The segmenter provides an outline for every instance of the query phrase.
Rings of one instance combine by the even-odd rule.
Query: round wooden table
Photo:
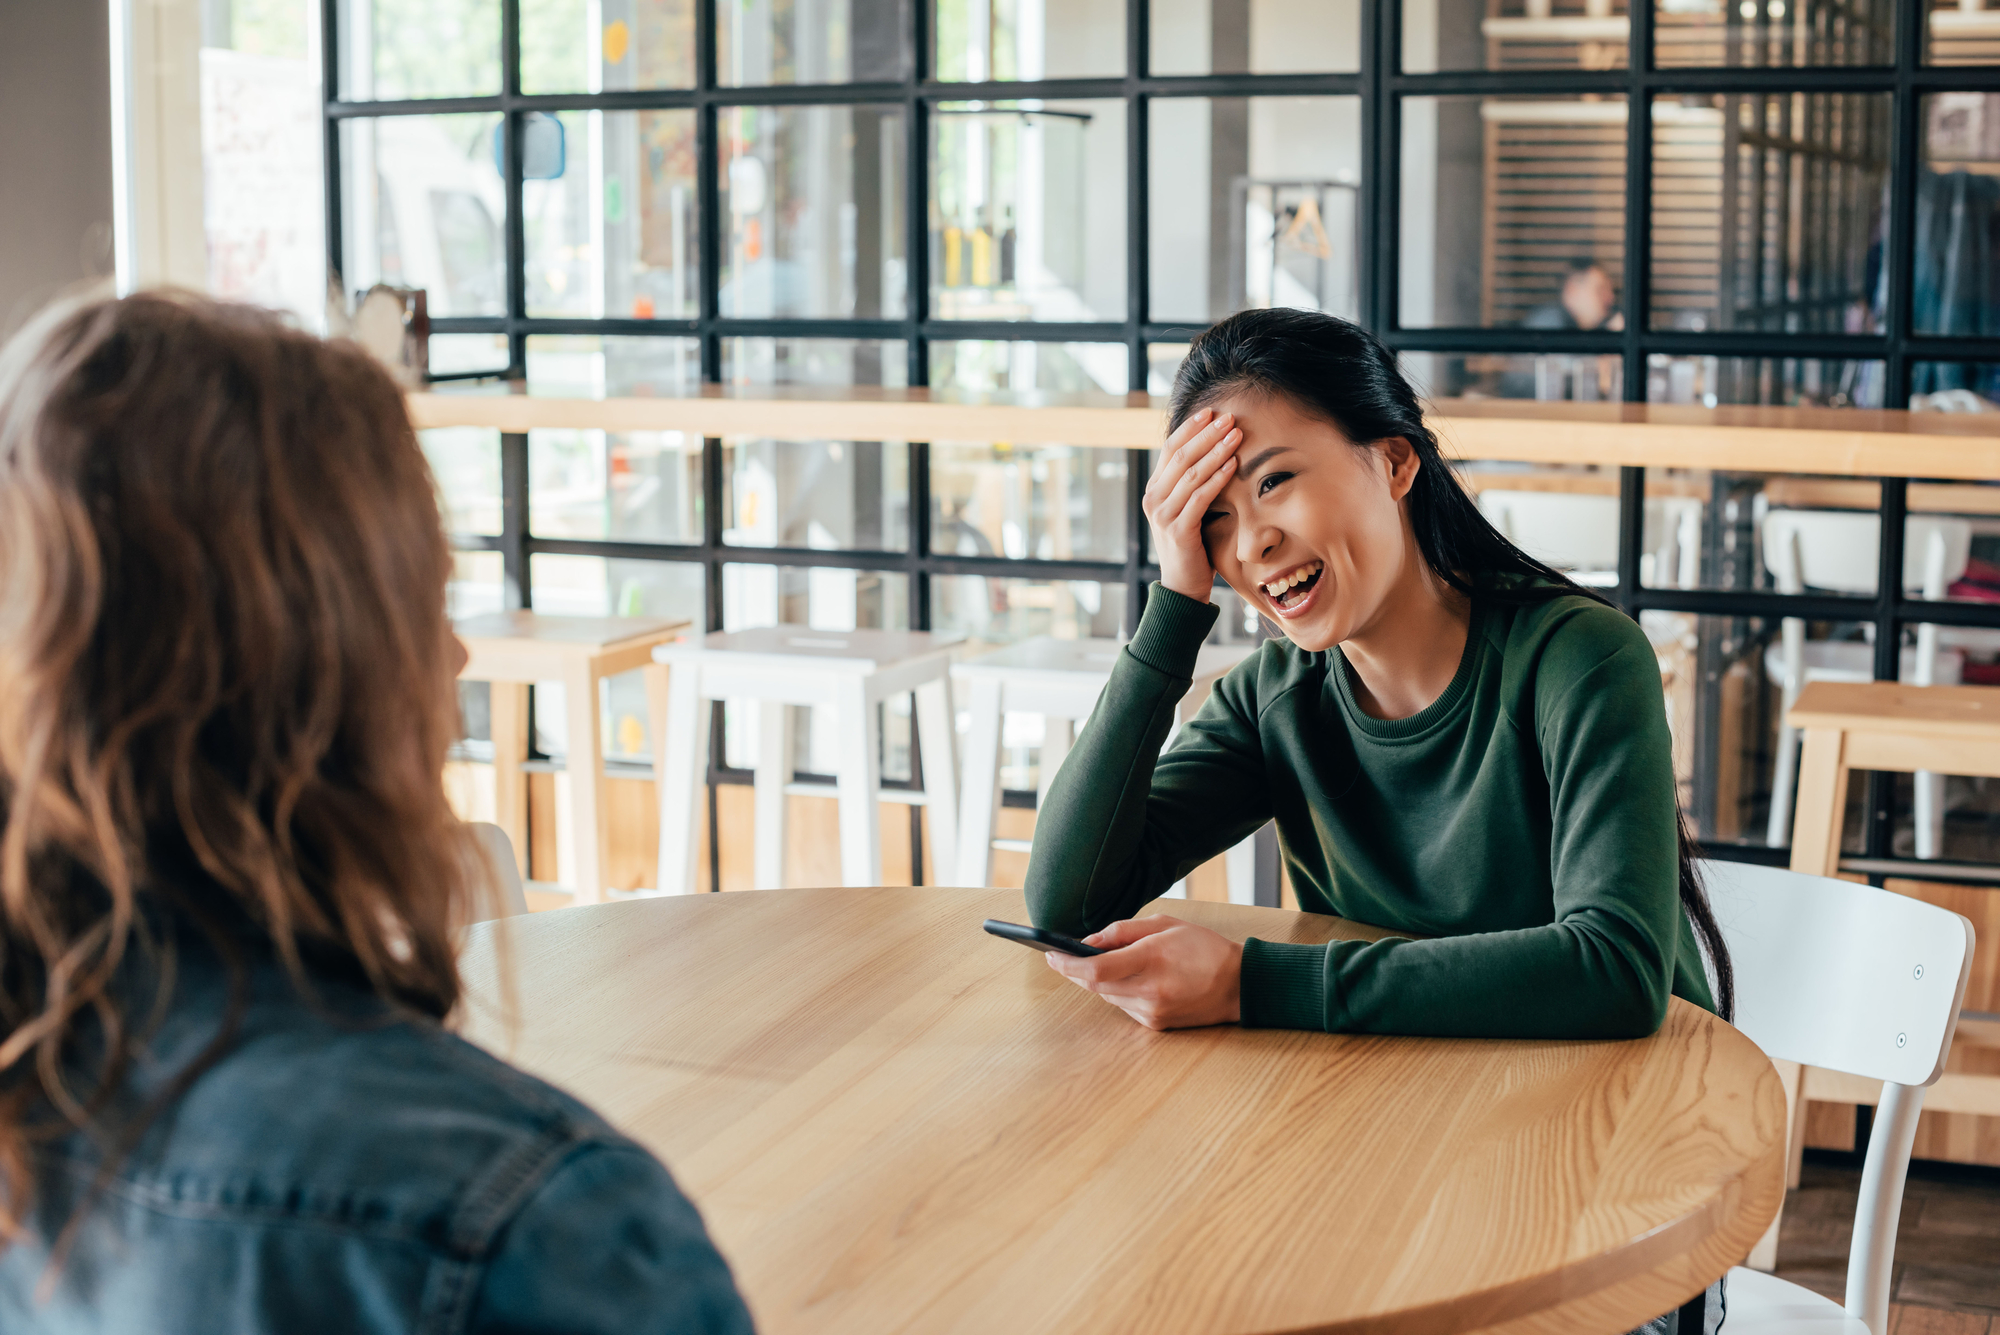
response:
[[[1782,1199],[1785,1100],[1772,1064],[1740,1033],[1677,999],[1657,1036],[1632,1042],[1442,1040],[1216,1028],[1155,1034],[1052,973],[1038,954],[981,932],[985,916],[1026,921],[1018,891],[889,888],[750,892],[617,902],[480,925],[467,943],[468,1035],[586,1100],[665,1160],[704,1215],[765,1335],[912,1332],[1571,1332],[1613,1335],[1676,1307],[1748,1254]],[[1338,918],[1177,900],[1155,907],[1235,936],[1313,942],[1385,935]],[[519,1018],[511,1036],[497,999],[496,960],[511,968]]]

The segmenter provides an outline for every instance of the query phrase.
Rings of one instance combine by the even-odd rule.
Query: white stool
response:
[[[868,630],[819,632],[799,625],[709,634],[698,640],[662,645],[653,652],[656,660],[669,666],[667,751],[659,787],[661,803],[659,885],[667,893],[688,893],[694,885],[696,795],[705,780],[712,700],[757,700],[760,705],[755,791],[754,886],[780,889],[784,879],[786,786],[791,778],[793,732],[789,705],[813,706],[833,712],[839,744],[838,793],[843,884],[870,887],[880,884],[879,792],[881,731],[875,706],[890,697],[914,691],[933,861],[939,875],[954,864],[957,800],[954,728],[948,696],[949,647],[958,637],[946,634]]]
[[[967,745],[955,885],[981,887],[990,883],[995,818],[1000,798],[999,772],[1002,720],[1006,713],[1041,714],[1046,720],[1039,769],[1038,809],[1071,744],[1075,724],[1091,715],[1123,645],[1116,640],[1039,637],[951,666],[952,677],[970,686],[972,723]],[[1177,708],[1175,729],[1204,703],[1215,681],[1253,652],[1255,646],[1204,646],[1199,652],[1192,686]],[[1231,902],[1253,903],[1253,840],[1246,839],[1227,854]]]

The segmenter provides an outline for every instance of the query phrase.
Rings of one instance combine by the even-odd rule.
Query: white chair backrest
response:
[[[1713,909],[1732,960],[1735,982],[1735,1025],[1771,1057],[1911,1086],[1928,1086],[1939,1077],[1964,997],[1974,936],[1971,923],[1956,913],[1865,884],[1799,874],[1780,868],[1710,860],[1700,864]]]
[[[497,825],[486,822],[468,822],[466,827],[475,837],[475,855],[483,865],[476,866],[473,883],[477,888],[478,902],[472,907],[472,922],[525,914],[528,910],[515,853],[508,835]]]
[[[1872,512],[1772,509],[1763,520],[1763,562],[1782,591],[1796,592],[1808,586],[1848,593],[1873,593],[1876,587],[1880,521]],[[1968,562],[1972,533],[1969,521],[1948,516],[1912,515],[1907,519],[1903,575],[1904,589],[1935,598],[1943,597],[1944,587],[1964,574]]]
[[[1616,496],[1532,491],[1486,490],[1478,497],[1481,510],[1500,532],[1522,550],[1549,565],[1564,570],[1614,569],[1617,565],[1619,516]]]

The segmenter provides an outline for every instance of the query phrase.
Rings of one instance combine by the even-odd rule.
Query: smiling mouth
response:
[[[1323,572],[1324,561],[1315,560],[1304,564],[1278,579],[1260,586],[1280,610],[1288,610],[1303,603],[1311,594]]]

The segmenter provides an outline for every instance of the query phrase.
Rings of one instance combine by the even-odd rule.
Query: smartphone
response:
[[[987,933],[1042,951],[1056,951],[1070,955],[1086,957],[1106,953],[1104,949],[1092,946],[1066,936],[1039,928],[987,918],[983,925]]]

